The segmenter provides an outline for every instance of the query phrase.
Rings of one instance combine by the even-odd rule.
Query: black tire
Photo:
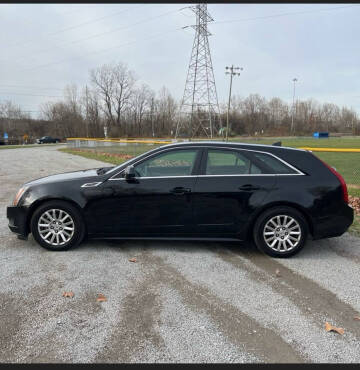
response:
[[[256,220],[253,230],[254,241],[258,249],[270,256],[284,258],[292,256],[299,252],[304,246],[306,242],[308,234],[308,225],[306,220],[300,212],[293,208],[286,206],[278,206],[264,211]],[[294,237],[299,238],[296,244],[291,238],[290,242],[295,244],[294,248],[288,245],[289,250],[285,250],[282,245],[279,250],[275,250],[276,246],[284,242],[282,240],[278,240],[272,249],[267,243],[271,244],[275,241],[273,240],[267,242],[264,235],[265,227],[270,220],[277,216],[280,216],[280,223],[284,222],[285,218],[281,216],[286,216],[290,217],[296,221],[288,227],[290,228],[295,227],[296,232],[300,232],[300,234]],[[279,239],[283,233],[287,232],[287,234],[282,236],[285,238],[289,238],[289,229],[285,228],[285,230],[275,231],[276,230],[280,230],[270,223],[270,227],[274,227],[274,238]],[[272,238],[271,234],[268,238]],[[266,230],[271,230],[267,228]],[[275,233],[279,232],[279,234]]]
[[[68,202],[60,200],[53,200],[42,204],[35,210],[32,216],[30,224],[31,232],[35,240],[44,248],[53,251],[64,251],[76,246],[81,243],[84,238],[85,234],[85,225],[81,214],[76,207]],[[47,242],[42,238],[39,232],[38,227],[38,223],[40,218],[46,211],[51,209],[55,209],[64,211],[69,214],[73,221],[74,229],[72,237],[68,241],[63,244],[59,245],[54,245]]]

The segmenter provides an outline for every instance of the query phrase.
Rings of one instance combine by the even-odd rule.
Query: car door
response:
[[[240,150],[224,148],[209,148],[204,151],[199,178],[196,184],[193,194],[194,220],[198,235],[226,237],[239,235],[246,227],[249,219],[253,213],[262,203],[267,194],[274,188],[276,181],[276,176],[272,174],[270,170],[256,159],[251,157],[250,152]]]
[[[197,148],[178,148],[165,150],[154,154],[134,164],[136,177],[130,180],[126,180],[123,172],[116,175],[100,186],[102,192],[109,194],[101,199],[93,200],[87,211],[88,215],[93,213],[97,214],[97,221],[92,223],[92,229],[97,233],[118,234],[122,236],[152,236],[183,235],[189,233],[193,224],[192,203],[192,194],[195,185],[200,164],[201,150]]]
[[[171,149],[144,161],[134,166],[138,177],[133,189],[136,193],[136,206],[134,210],[134,217],[135,231],[138,233],[163,235],[170,234],[187,234],[191,232],[193,223],[192,204],[192,195],[197,179],[201,156],[201,150],[198,148]]]

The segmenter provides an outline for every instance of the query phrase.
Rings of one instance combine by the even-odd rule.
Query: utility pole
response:
[[[216,134],[221,126],[221,120],[215,81],[208,38],[211,34],[208,30],[208,23],[214,21],[207,10],[207,4],[202,3],[188,7],[196,14],[196,24],[191,26],[186,26],[182,28],[191,27],[195,29],[195,34],[187,75],[183,97],[180,106],[178,120],[175,135],[176,139],[182,131],[188,134],[189,139],[198,134],[199,129],[207,136],[211,138]]]
[[[88,125],[89,122],[88,121],[89,117],[88,119],[88,106],[89,102],[88,97],[88,89],[86,84],[86,134],[87,138],[89,138]]]
[[[226,141],[228,141],[229,125],[229,114],[231,98],[232,84],[232,79],[234,75],[239,75],[240,77],[240,73],[238,72],[234,72],[234,70],[243,70],[243,68],[241,67],[234,67],[233,65],[230,67],[226,66],[226,70],[225,74],[230,74],[230,80],[229,95],[227,111],[227,117],[226,136]],[[230,72],[226,71],[229,70],[230,70]]]
[[[152,96],[151,103],[151,116],[152,132],[152,136],[155,137],[154,128],[154,99]]]
[[[293,78],[293,80],[292,80],[294,84],[293,91],[293,99],[292,116],[291,129],[291,133],[294,133],[294,118],[295,102],[295,83],[298,81],[297,78]]]

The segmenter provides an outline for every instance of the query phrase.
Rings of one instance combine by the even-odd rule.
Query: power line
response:
[[[3,92],[0,91],[0,94],[5,95],[20,95],[31,96],[44,97],[59,98],[63,98],[63,96],[46,95],[34,94],[23,93]]]
[[[108,4],[93,4],[89,5],[81,4],[72,8],[76,8],[78,9],[74,11],[74,9],[70,11],[59,13],[59,15],[65,15],[77,13],[80,9],[79,9],[80,7],[82,11],[85,8],[90,8],[95,9],[99,7],[99,6],[104,7],[109,7]],[[55,5],[64,5],[68,6],[68,4],[52,4]],[[49,5],[51,4],[47,4],[45,5]],[[115,6],[117,5],[119,4],[115,4]],[[114,7],[114,4],[113,5]]]
[[[36,89],[51,90],[55,90],[62,91],[65,89],[63,88],[45,87],[40,87],[24,85],[0,85],[0,88],[14,87],[15,88],[25,88]]]
[[[239,20],[217,21],[213,22],[213,24],[217,24],[230,23],[237,22],[250,21],[255,20],[272,18],[285,16],[292,15],[303,14],[308,13],[312,13],[324,11],[328,11],[341,9],[353,7],[357,7],[360,5],[356,4],[358,5],[353,5],[338,7],[334,7],[330,8],[313,10],[303,11],[292,12],[276,14],[265,16],[255,17],[251,18],[237,19]]]
[[[35,67],[22,70],[19,72],[25,72],[35,70],[39,68],[43,68],[54,65],[74,60],[81,59],[90,55],[103,53],[114,49],[133,44],[140,42],[147,41],[156,38],[160,36],[165,37],[169,35],[170,33],[182,30],[182,28],[179,28],[170,30],[161,32],[154,35],[144,39],[131,41],[123,44],[121,44],[108,48],[97,51],[91,52],[84,55],[84,54],[79,57],[77,57],[69,59],[65,59],[60,61],[48,63],[43,65],[35,66]]]
[[[169,15],[169,14],[177,12],[179,10],[172,10],[153,17],[147,18],[135,23],[125,26],[115,28],[109,31],[104,32],[80,39],[75,40],[70,42],[62,42],[55,46],[58,47],[64,44],[68,45],[72,45],[81,42],[100,37],[111,33],[116,32],[133,27],[137,26],[137,25],[151,21],[155,19]],[[33,54],[37,54],[46,52],[51,51],[54,49],[52,48],[50,49],[49,49],[34,51]]]
[[[266,16],[250,18],[235,20],[221,21],[213,22],[212,24],[239,22],[253,20],[262,19],[292,15],[307,13],[311,13],[315,12],[324,11],[334,10],[353,7],[358,5],[348,5],[350,6],[345,6],[333,8],[330,8],[314,10],[294,12],[283,13]],[[158,16],[143,20],[134,24],[127,26],[119,28],[99,34],[93,35],[87,38],[82,39],[71,42],[71,44],[101,36],[110,33],[118,31],[125,28],[129,28],[136,25],[140,24],[159,17],[164,16],[173,12],[179,11],[184,8],[174,11],[167,12]],[[48,66],[50,65],[62,63],[62,62],[56,62],[34,67],[34,69]],[[127,43],[118,46],[118,47],[129,44],[131,43]],[[29,69],[24,70],[33,70],[33,68]],[[106,50],[100,51],[100,53]]]
[[[69,27],[63,29],[55,32],[44,35],[45,37],[49,36],[53,36],[61,33],[66,32],[69,30],[75,29],[90,24],[95,23],[101,20],[118,15],[127,11],[135,9],[139,7],[143,7],[145,5],[143,4],[133,7],[129,7],[118,12],[113,13],[102,17],[93,19],[86,22],[82,23]],[[18,43],[5,47],[13,47],[26,45],[30,43],[38,41],[39,40],[29,40],[22,43]]]
[[[275,14],[267,16],[258,17],[234,20],[212,22],[212,24],[228,23],[237,22],[247,21],[261,19],[291,15],[317,12],[322,11],[328,11],[347,8],[353,7],[359,5],[350,5],[348,6],[336,7],[323,9],[304,11],[283,13],[279,14]],[[100,50],[88,53],[85,56],[95,54],[97,54],[109,51],[113,49],[137,43],[139,41],[135,40],[130,42],[118,45],[113,47]],[[56,62],[46,64],[23,70],[24,71],[28,71],[53,65],[60,64],[69,60],[74,60],[84,58],[83,54],[81,57],[77,57]],[[157,36],[161,36],[166,35],[174,31],[183,30],[183,28],[179,28],[159,33],[152,36],[146,39],[138,40],[141,41],[146,41],[150,39],[156,38]],[[143,20],[132,25],[125,27],[130,27],[150,20],[158,17],[166,15],[173,12],[173,11],[161,15],[149,19]],[[105,33],[114,32],[120,29],[114,29]],[[90,36],[90,38],[97,37],[103,34]],[[62,89],[50,88],[54,90],[60,90]],[[84,39],[83,39],[74,42],[84,41]]]
[[[66,28],[56,32],[48,34],[48,36],[51,36],[56,35],[60,33],[66,32],[70,30],[85,26],[86,25],[98,22],[105,19],[127,12],[127,11],[135,9],[139,7],[143,7],[145,5],[143,4],[136,6],[127,8],[122,10],[118,12],[113,13],[102,17],[93,19],[89,21],[73,26],[69,27]]]

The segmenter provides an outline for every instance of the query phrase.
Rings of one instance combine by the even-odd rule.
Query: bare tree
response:
[[[159,91],[159,96],[157,100],[157,132],[161,135],[170,136],[172,131],[173,133],[175,129],[175,117],[176,113],[177,105],[169,90],[165,86]]]
[[[126,121],[122,126],[121,115],[129,103],[130,98],[133,92],[133,88],[135,83],[135,77],[132,71],[130,71],[126,65],[122,63],[117,64],[110,64],[91,70],[90,74],[92,83],[102,98],[102,109],[106,117],[106,122],[110,130],[114,126],[118,127],[120,133],[127,134],[126,125]]]
[[[17,105],[10,102],[0,102],[0,136],[6,131],[14,137],[26,133],[31,135],[44,134],[63,137],[76,136],[102,137],[106,125],[109,137],[146,136],[168,137],[174,134],[176,123],[175,115],[178,104],[165,85],[156,95],[146,83],[138,86],[133,72],[124,64],[120,62],[101,66],[90,71],[90,84],[82,88],[80,94],[77,86],[73,84],[66,86],[63,98],[56,102],[47,102],[41,106],[42,120],[33,120]],[[246,97],[232,96],[229,118],[233,134],[238,135],[248,134],[283,135],[290,134],[292,102],[286,102],[277,97],[267,100],[258,94],[251,94]],[[321,104],[313,99],[297,100],[294,122],[297,135],[308,135],[315,131],[325,131],[359,134],[359,118],[352,108],[343,107],[330,103]],[[227,104],[220,104],[221,116],[225,118]],[[196,134],[202,134],[200,130]]]
[[[99,137],[103,135],[103,131],[101,114],[100,109],[100,99],[97,91],[89,89],[86,85],[82,94],[81,100],[83,109],[84,122],[86,127],[86,137]]]
[[[147,85],[143,84],[140,88],[135,89],[133,94],[131,98],[131,109],[133,117],[134,124],[137,128],[136,135],[140,137],[144,134],[142,124],[147,111],[151,108],[151,100],[153,93]]]

